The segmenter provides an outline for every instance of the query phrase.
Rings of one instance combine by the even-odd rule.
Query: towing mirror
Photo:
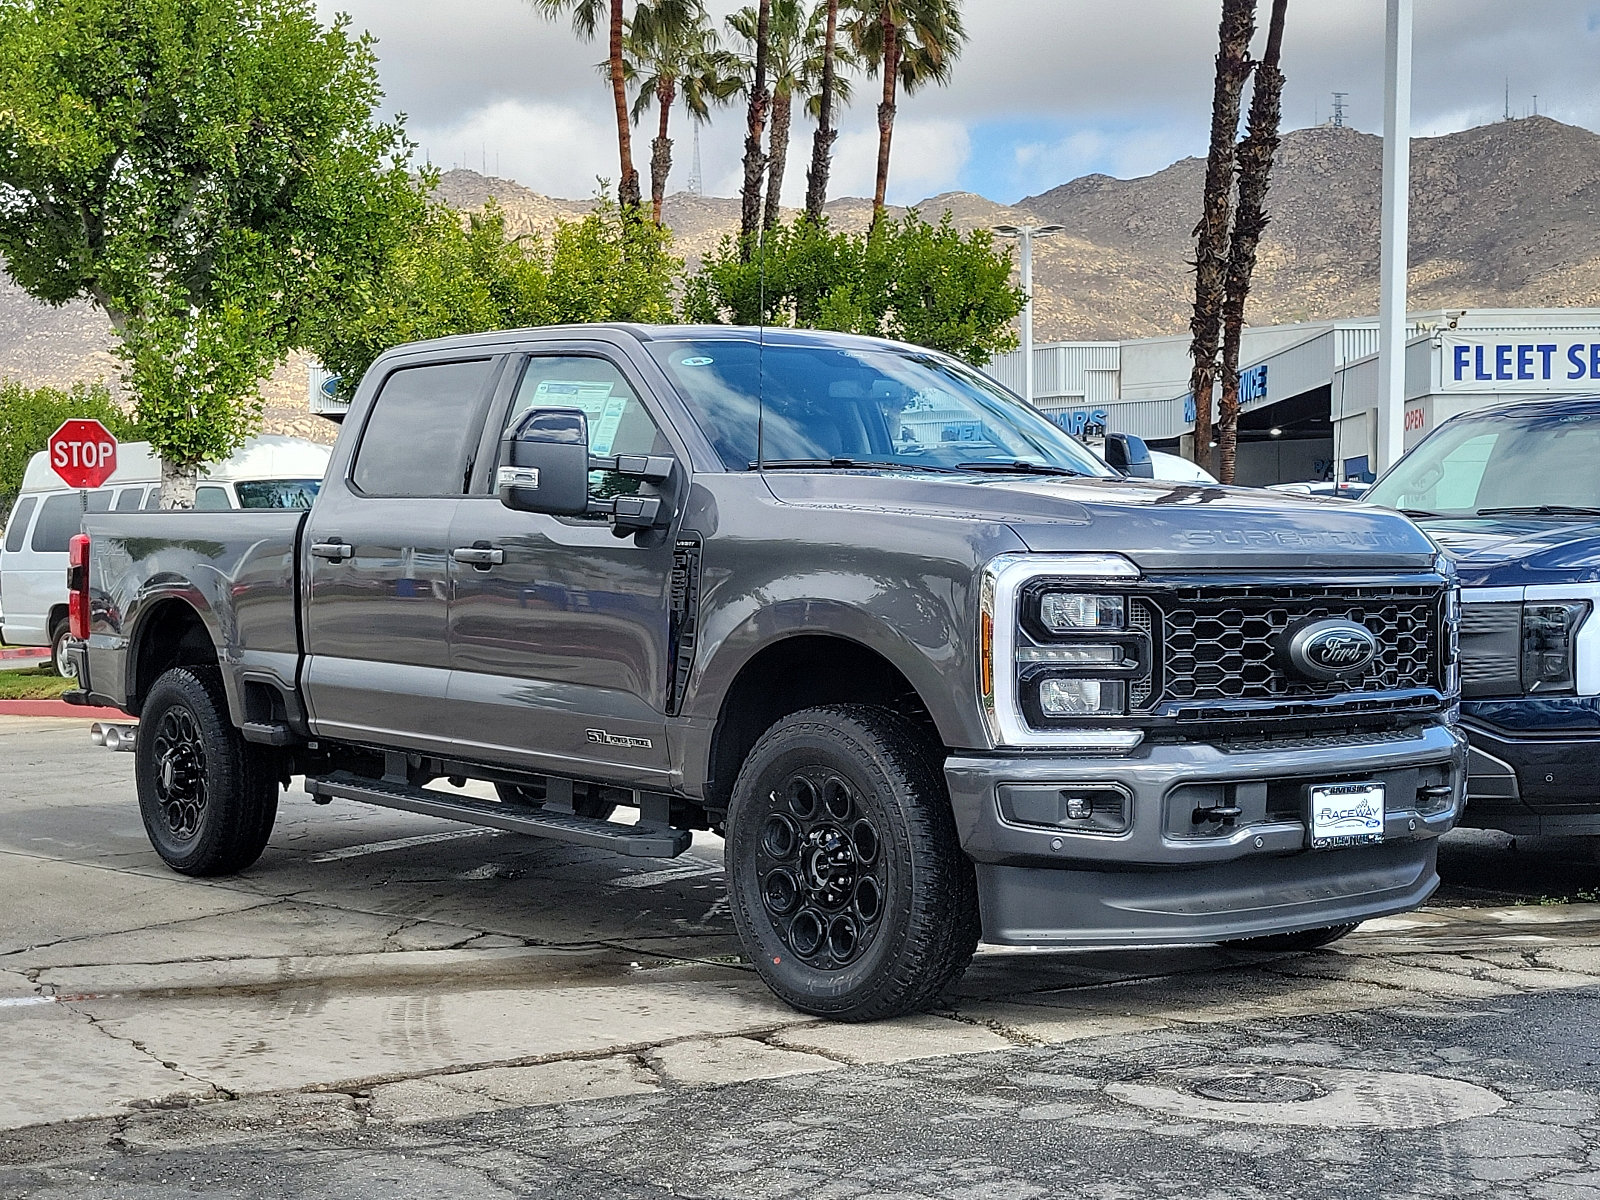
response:
[[[1150,452],[1145,442],[1136,436],[1119,432],[1106,435],[1104,447],[1104,458],[1109,465],[1128,476],[1144,478],[1154,478],[1154,467]]]
[[[593,515],[610,517],[619,536],[653,529],[664,512],[660,496],[651,495],[591,496],[589,489],[589,472],[603,471],[659,485],[671,477],[675,461],[670,456],[619,455],[598,458],[589,454],[587,420],[583,411],[565,409],[533,409],[502,435],[500,462],[496,483],[502,504],[515,510],[562,516]]]
[[[589,510],[588,475],[590,465],[586,414],[578,410],[536,409],[528,412],[502,436],[501,463],[496,480],[499,497],[506,507],[521,511],[560,515],[581,515]]]

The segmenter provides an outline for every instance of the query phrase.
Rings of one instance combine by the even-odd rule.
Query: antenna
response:
[[[687,190],[697,197],[703,195],[703,181],[700,144],[700,122],[696,119],[693,124],[693,155],[691,171],[687,183]]]
[[[1533,93],[1533,116],[1539,116],[1538,103],[1538,93]]]
[[[1505,97],[1504,120],[1509,121],[1511,118],[1511,113],[1509,101],[1509,76],[1507,76],[1505,82]]]
[[[1336,91],[1332,93],[1332,115],[1331,122],[1334,127],[1344,127],[1345,105],[1349,93]]]

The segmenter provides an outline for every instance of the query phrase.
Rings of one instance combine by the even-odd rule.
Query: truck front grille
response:
[[[1445,592],[1433,586],[1359,587],[1246,587],[1180,586],[1141,597],[1158,634],[1152,686],[1143,709],[1249,702],[1283,706],[1283,716],[1299,711],[1303,702],[1345,697],[1356,704],[1379,694],[1441,688]],[[1379,640],[1379,654],[1359,678],[1324,681],[1303,678],[1286,665],[1283,649],[1295,626],[1327,618],[1343,618],[1365,625]]]

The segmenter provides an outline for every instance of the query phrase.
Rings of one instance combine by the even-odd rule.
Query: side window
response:
[[[573,408],[586,413],[592,455],[669,455],[672,449],[629,383],[614,364],[602,358],[583,356],[535,356],[528,359],[509,410],[505,428],[511,428],[532,408]],[[601,498],[638,492],[642,481],[610,472],[591,472],[591,490]]]
[[[143,498],[145,489],[141,487],[132,487],[123,489],[118,495],[115,504],[115,511],[120,512],[137,511]]]
[[[225,489],[217,485],[202,485],[196,488],[195,509],[209,511],[226,510],[232,507]]]
[[[4,548],[7,552],[14,553],[20,552],[23,548],[30,518],[37,503],[37,497],[29,496],[21,499],[13,510],[4,541]]]
[[[69,547],[70,538],[81,530],[81,503],[77,492],[64,492],[47,496],[43,501],[30,543],[32,551],[50,553],[65,553]]]
[[[154,511],[160,509],[162,493],[159,485],[150,489],[148,493],[143,507],[145,511]]]
[[[443,496],[463,494],[471,469],[470,453],[480,439],[482,427],[478,406],[493,369],[493,360],[487,359],[399,369],[389,375],[374,403],[357,450],[352,478],[357,489],[369,496]]]

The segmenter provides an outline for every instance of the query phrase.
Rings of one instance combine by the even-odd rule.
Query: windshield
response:
[[[1555,512],[1600,508],[1600,414],[1553,413],[1530,417],[1522,414],[1458,418],[1444,425],[1415,448],[1363,496],[1364,501],[1424,515],[1476,516],[1514,510],[1537,514],[1542,508]]]
[[[241,509],[309,509],[320,488],[321,479],[284,479],[270,480],[236,481],[234,485]]]
[[[649,351],[671,379],[728,470],[743,471],[762,465],[885,466],[947,471],[1030,469],[1104,477],[1115,473],[1069,436],[980,373],[936,354],[884,348],[760,344],[754,340],[709,340],[648,342]]]

